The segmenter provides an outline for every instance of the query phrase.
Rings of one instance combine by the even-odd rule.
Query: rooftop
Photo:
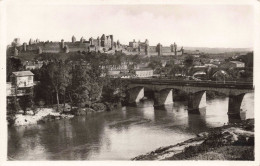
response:
[[[154,69],[148,68],[141,68],[139,69],[135,69],[135,71],[149,71]]]
[[[229,61],[232,63],[240,64],[244,64],[244,62],[236,61]]]
[[[14,75],[18,77],[23,76],[33,76],[34,74],[30,71],[19,71],[17,72],[13,72],[13,76]]]

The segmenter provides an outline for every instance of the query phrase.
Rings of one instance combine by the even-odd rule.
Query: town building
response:
[[[217,59],[210,59],[209,63],[217,65],[220,65],[221,64],[221,60],[216,58]]]
[[[214,64],[204,64],[204,66],[214,68],[218,68],[218,66]]]
[[[30,70],[39,69],[43,66],[43,61],[27,61],[22,64],[24,65],[26,70]]]
[[[129,70],[125,69],[116,69],[112,70],[109,70],[107,73],[108,76],[112,78],[131,78],[136,77],[136,75],[132,73],[129,73]]]
[[[232,62],[233,66],[234,64],[236,68],[244,68],[245,67],[245,63],[244,62],[236,61],[230,61],[231,64]]]
[[[142,68],[140,69],[136,69],[135,72],[136,77],[142,78],[151,77],[153,76],[153,69],[149,68]]]
[[[224,63],[219,67],[226,68],[244,68],[245,67],[245,63],[244,62],[236,61],[230,61],[225,63]]]
[[[32,95],[33,91],[34,83],[34,74],[30,71],[20,71],[16,72],[13,72],[11,76],[11,82],[7,82],[7,96],[17,96]]]

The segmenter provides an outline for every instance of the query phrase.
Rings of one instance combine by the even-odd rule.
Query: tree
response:
[[[183,68],[178,65],[174,65],[174,67],[173,65],[169,71],[168,70],[168,75],[170,75],[174,77],[176,77],[177,74],[182,74],[183,69],[181,69]]]
[[[65,110],[66,94],[66,90],[69,85],[71,81],[72,77],[70,70],[71,70],[69,65],[64,63],[60,63],[60,69],[59,67],[61,78],[61,84],[59,88],[60,88],[60,91],[63,96],[63,106]]]
[[[194,56],[190,55],[189,55],[185,57],[184,61],[184,65],[189,68],[193,66],[194,60]]]
[[[172,60],[168,61],[165,67],[165,73],[167,73],[167,75],[172,75],[170,73],[173,68],[174,68],[175,64],[174,65],[174,60],[170,59]]]
[[[79,64],[75,65],[74,65],[72,69],[72,80],[68,88],[70,100],[74,105],[81,105],[81,106],[88,101],[89,101],[89,93],[87,89],[91,88],[90,87],[89,83],[90,77],[88,74],[88,69],[86,66]]]
[[[54,61],[54,62],[49,63],[46,68],[46,71],[47,75],[46,79],[48,79],[51,88],[54,93],[55,91],[57,104],[57,108],[59,111],[59,101],[60,99],[59,94],[62,93],[65,95],[66,89],[67,85],[68,87],[69,78],[70,78],[69,74],[69,70],[66,65],[62,62],[58,61]]]
[[[14,96],[9,99],[10,100],[7,105],[7,114],[14,115],[18,112],[21,108],[19,104],[19,102],[17,102],[17,98]]]
[[[107,79],[109,80],[106,85],[104,85],[102,96],[102,98],[104,101],[111,102],[121,102],[126,95],[126,91],[127,83],[126,81],[122,81],[122,79],[121,78],[117,78],[115,79]]]
[[[31,95],[25,95],[27,96],[23,96],[21,97],[19,102],[21,107],[24,112],[25,115],[26,113],[26,109],[28,108],[32,108],[34,104],[33,100],[33,96]]]
[[[189,75],[192,67],[193,67],[194,61],[194,56],[190,55],[186,56],[184,60],[184,64],[186,68],[185,69],[187,70],[185,71],[187,75]]]
[[[162,67],[162,63],[161,63],[160,59],[156,58],[152,58],[149,64],[148,63],[148,67],[152,68],[154,70],[158,68],[161,68]]]
[[[53,91],[49,76],[47,70],[48,72],[48,65],[47,65],[44,63],[42,67],[38,70],[34,70],[32,71],[35,75],[34,74],[35,80],[39,81],[39,83],[38,84],[34,86],[34,100],[37,104],[40,100],[44,100],[46,103],[47,104],[53,104],[52,95]]]
[[[10,81],[10,77],[12,74],[12,72],[19,71],[25,70],[24,69],[24,68],[20,59],[16,58],[7,58],[7,73],[6,77],[7,76],[6,80],[9,81]]]

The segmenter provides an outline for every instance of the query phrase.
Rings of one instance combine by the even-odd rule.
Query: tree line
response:
[[[69,103],[71,106],[82,107],[90,107],[92,104],[102,102],[121,102],[126,95],[124,90],[125,86],[121,79],[110,79],[106,74],[108,69],[102,66],[111,65],[120,65],[124,59],[124,55],[120,54],[110,55],[92,52],[94,53],[82,54],[69,57],[66,59],[60,59],[54,56],[45,57],[45,62],[47,58],[47,63],[43,63],[43,66],[39,69],[30,70],[34,73],[34,79],[37,83],[34,87],[34,92],[32,97],[25,97],[21,99],[22,103],[20,105],[27,103],[23,108],[30,107],[32,106],[31,101],[33,101],[35,106],[44,104],[49,105],[57,104],[57,109],[60,110],[65,108],[65,103]],[[9,64],[7,67],[7,80],[10,80],[10,76],[13,71],[25,70],[19,59],[8,59]]]

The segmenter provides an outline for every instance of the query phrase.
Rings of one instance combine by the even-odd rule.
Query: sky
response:
[[[254,39],[254,9],[252,5],[187,5],[183,4],[173,5],[97,5],[85,5],[47,4],[43,5],[31,4],[13,3],[6,6],[6,31],[7,43],[10,44],[14,38],[20,38],[21,42],[28,42],[30,38],[36,39],[37,38],[43,41],[59,41],[63,39],[70,42],[73,34],[78,41],[82,36],[87,40],[91,37],[97,38],[103,34],[107,35],[114,34],[114,40],[118,40],[123,44],[127,44],[134,39],[142,41],[149,40],[150,45],[155,45],[161,43],[164,47],[176,42],[178,46],[209,47],[253,48]]]

